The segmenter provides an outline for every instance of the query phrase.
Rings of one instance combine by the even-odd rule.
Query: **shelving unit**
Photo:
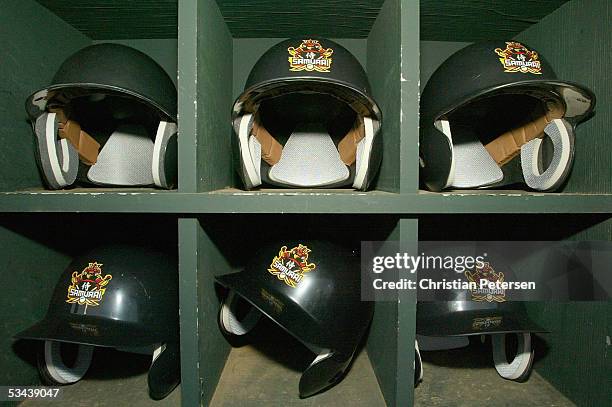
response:
[[[78,250],[105,241],[121,238],[176,248],[179,253],[182,381],[179,400],[182,406],[224,405],[232,388],[242,383],[231,368],[242,358],[253,357],[254,348],[232,349],[216,327],[219,296],[213,276],[239,270],[242,264],[235,256],[235,244],[250,246],[277,233],[274,223],[301,221],[298,233],[336,238],[399,241],[405,247],[416,247],[417,240],[550,240],[571,239],[612,240],[612,140],[609,136],[611,96],[609,57],[609,6],[605,0],[545,1],[457,1],[375,0],[344,1],[302,0],[300,6],[280,0],[250,2],[234,0],[85,0],[9,0],[0,13],[0,24],[5,52],[0,70],[7,96],[0,103],[0,267],[0,307],[4,321],[0,346],[1,384],[35,384],[39,382],[27,349],[13,344],[9,336],[42,317],[56,279]],[[419,93],[434,69],[453,52],[473,40],[518,38],[543,53],[562,78],[590,86],[599,98],[595,116],[578,127],[575,166],[566,185],[557,193],[496,190],[429,192],[419,189],[418,141]],[[383,112],[383,165],[371,191],[267,189],[244,191],[232,167],[230,109],[256,59],[278,39],[314,33],[335,39],[354,53],[367,70],[374,95]],[[63,191],[45,191],[36,166],[31,132],[23,106],[26,96],[48,83],[55,70],[68,55],[85,45],[112,40],[136,47],[154,58],[176,79],[179,96],[179,185],[178,190],[77,188]],[[548,345],[547,354],[535,363],[537,374],[579,405],[606,405],[606,370],[605,315],[612,313],[609,303],[529,304],[529,313],[552,332],[541,336]],[[381,406],[410,406],[414,401],[412,386],[416,296],[403,292],[397,302],[379,302],[365,348],[346,380],[320,399],[364,386]],[[288,400],[281,389],[266,389],[266,400]],[[257,369],[280,369],[269,360],[250,359]],[[246,391],[258,381],[245,375]],[[573,333],[580,331],[580,344],[572,341]],[[16,301],[10,294],[25,289]],[[345,399],[356,406],[364,399]],[[556,366],[570,366],[561,374]],[[287,381],[289,397],[295,393]]]

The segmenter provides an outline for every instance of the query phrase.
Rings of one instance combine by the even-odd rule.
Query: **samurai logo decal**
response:
[[[504,274],[501,272],[496,272],[487,261],[482,267],[476,267],[473,272],[467,271],[466,270],[465,275],[469,281],[474,283],[479,288],[471,289],[472,301],[485,302],[506,302],[506,296],[505,289],[497,288],[489,288],[482,285],[481,280],[487,280],[493,283],[504,283]]]
[[[66,303],[76,303],[80,305],[93,306],[99,306],[105,292],[106,287],[112,278],[111,274],[102,275],[102,263],[93,262],[83,269],[80,273],[76,271],[72,273],[71,282],[67,291]]]
[[[296,288],[303,279],[305,274],[315,269],[316,265],[313,263],[308,263],[308,258],[311,251],[307,246],[301,244],[287,251],[287,246],[282,246],[277,256],[275,256],[270,265],[268,271],[291,287]]]
[[[296,48],[292,47],[288,48],[289,55],[288,62],[289,60],[290,71],[305,71],[310,72],[314,71],[321,72],[330,72],[332,61],[331,56],[334,52],[332,48],[323,48],[323,47],[318,40],[306,39]]]
[[[519,42],[506,42],[506,48],[502,50],[501,48],[496,48],[495,53],[500,57],[499,60],[504,68],[504,72],[515,72],[537,74],[541,74],[541,63],[537,52],[529,50]]]

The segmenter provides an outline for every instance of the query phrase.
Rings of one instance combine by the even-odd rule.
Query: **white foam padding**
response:
[[[506,356],[505,340],[506,334],[492,334],[493,357],[496,369],[500,376],[509,380],[520,381],[527,377],[531,369],[534,355],[531,345],[531,333],[518,333],[518,347],[517,352],[512,361],[508,362]]]
[[[240,300],[240,299],[234,291],[230,291],[230,292],[222,304],[219,316],[219,321],[224,330],[231,334],[239,336],[245,335],[253,329],[260,319],[262,315],[259,310],[252,306],[251,305],[244,317],[245,318],[239,319],[237,315],[237,306]]]
[[[85,374],[90,367],[93,353],[93,346],[87,345],[78,345],[78,352],[73,367],[67,367],[63,361],[61,353],[62,342],[46,340],[44,344],[44,364],[41,368],[45,369],[50,377],[59,384],[69,384],[74,383],[82,379]]]
[[[284,145],[280,161],[271,168],[269,174],[270,180],[290,186],[305,187],[319,187],[331,185],[347,180],[350,175],[348,168],[342,161],[339,153],[331,137],[320,124],[300,124],[296,128]]]
[[[91,182],[102,185],[117,186],[147,186],[153,184],[152,164],[154,144],[144,127],[139,125],[121,125],[113,132],[101,150],[96,163],[89,170],[87,176]]]
[[[249,136],[249,149],[254,167],[255,172],[257,175],[257,180],[261,180],[261,145],[255,136]]]
[[[494,184],[503,180],[503,173],[498,165],[475,134],[467,132],[452,132],[452,147],[453,145],[452,168],[453,174],[449,177],[450,187],[459,188],[476,188],[488,186]]]
[[[544,132],[546,137],[551,140],[553,147],[553,156],[551,161],[546,169],[542,172],[542,156],[541,151],[544,139],[538,138],[532,140],[521,147],[521,165],[524,179],[527,185],[531,188],[543,191],[549,191],[558,188],[565,180],[569,174],[573,162],[574,148],[574,132],[572,127],[568,122],[563,119],[555,119],[545,127]]]

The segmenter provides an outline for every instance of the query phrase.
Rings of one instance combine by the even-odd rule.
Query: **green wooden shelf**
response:
[[[379,191],[365,192],[329,190],[307,191],[286,190],[245,192],[231,189],[204,193],[188,193],[148,190],[117,191],[93,190],[63,192],[40,191],[0,192],[0,212],[67,212],[205,214],[226,213],[265,213],[344,214],[446,214],[491,213],[612,213],[612,194],[556,193],[527,193],[523,191],[470,191],[439,193],[423,192],[411,194],[399,194]]]
[[[609,128],[610,82],[607,62],[608,4],[607,0],[468,0],[461,2],[450,0],[302,0],[299,5],[281,0],[80,0],[9,0],[0,17],[10,45],[0,70],[9,96],[0,110],[0,232],[0,266],[9,271],[4,294],[25,286],[37,289],[17,303],[2,295],[6,334],[0,338],[0,365],[5,366],[2,384],[39,384],[36,370],[17,353],[9,336],[43,316],[56,276],[79,246],[115,239],[118,231],[128,239],[179,247],[182,385],[170,400],[185,407],[215,403],[236,404],[236,385],[248,394],[251,377],[231,369],[248,348],[233,350],[217,328],[219,295],[213,278],[242,266],[243,259],[236,255],[236,241],[249,248],[277,230],[265,229],[277,214],[303,214],[307,233],[330,236],[350,236],[356,239],[397,241],[414,251],[420,238],[480,237],[470,221],[477,217],[487,236],[506,239],[508,226],[520,225],[512,236],[533,236],[532,223],[538,235],[559,239],[609,240],[612,232],[612,193]],[[439,64],[467,41],[513,38],[524,41],[544,55],[560,77],[589,86],[598,96],[597,114],[577,128],[575,164],[562,194],[505,190],[450,191],[441,193],[419,191],[419,89]],[[255,60],[279,38],[316,34],[335,39],[352,52],[366,69],[374,97],[384,113],[382,153],[384,158],[372,191],[264,189],[244,192],[232,166],[230,108],[243,87]],[[148,53],[177,81],[179,118],[179,191],[167,191],[148,188],[45,190],[36,165],[32,130],[22,105],[31,92],[48,84],[56,68],[74,51],[98,41],[119,41]],[[538,373],[573,400],[592,405],[604,405],[606,400],[604,322],[597,317],[609,315],[607,304],[528,304],[530,316],[551,332],[545,336],[548,354],[539,361]],[[364,392],[390,407],[413,405],[413,347],[416,324],[416,293],[400,293],[396,302],[378,303],[364,352],[342,384],[321,396],[347,405],[348,398],[333,398],[345,389]],[[282,369],[273,360],[253,362],[256,367]],[[270,402],[292,401],[270,389]],[[122,404],[122,393],[109,394],[108,403]],[[489,390],[497,385],[485,378],[482,384]],[[492,397],[503,397],[504,391],[495,388]],[[435,372],[429,372],[428,384],[436,382]],[[319,402],[296,399],[295,405]],[[122,378],[112,385],[130,385]],[[242,228],[245,218],[252,227]]]

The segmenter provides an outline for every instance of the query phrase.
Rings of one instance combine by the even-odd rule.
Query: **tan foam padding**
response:
[[[338,150],[342,161],[348,166],[352,165],[356,160],[357,145],[365,136],[365,130],[362,116],[358,116],[352,128],[342,140],[338,143]]]
[[[59,107],[49,107],[49,112],[57,114],[59,125],[59,136],[66,139],[77,149],[80,158],[82,162],[88,165],[92,165],[96,163],[100,148],[100,144],[91,136],[81,129],[80,124],[75,121],[68,118],[69,114],[66,110]]]
[[[279,162],[282,154],[282,146],[262,125],[258,114],[256,114],[251,132],[252,135],[257,139],[261,146],[261,155],[263,160],[271,166],[272,166]]]
[[[532,113],[532,121],[520,127],[511,130],[501,135],[486,145],[485,148],[494,160],[501,166],[507,163],[520,153],[521,146],[534,139],[543,137],[545,128],[552,120],[562,118],[565,113],[565,107],[559,102],[549,102],[546,106],[540,105]]]

